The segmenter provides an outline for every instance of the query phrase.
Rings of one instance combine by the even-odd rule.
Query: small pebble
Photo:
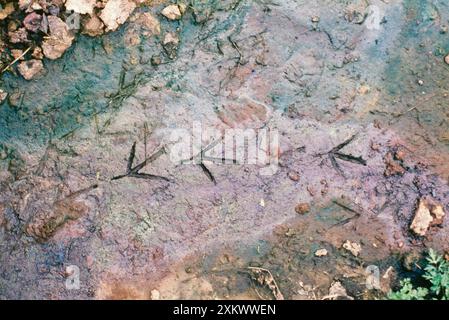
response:
[[[19,72],[26,80],[30,80],[40,73],[43,69],[43,64],[41,60],[33,59],[30,60],[21,62],[22,63],[18,64],[18,68],[17,68]]]
[[[288,174],[288,177],[293,181],[299,181],[300,177],[298,173],[294,171],[290,171]]]
[[[320,249],[315,252],[315,256],[319,257],[326,256],[328,253],[326,249]]]
[[[398,150],[395,154],[395,159],[401,161],[403,161],[405,157],[405,152],[402,150]]]
[[[371,142],[371,149],[374,151],[379,151],[380,147],[381,147],[378,143],[374,142]]]
[[[7,92],[6,92],[2,89],[0,89],[0,103],[2,103],[7,98],[8,94]]]
[[[170,20],[177,20],[181,19],[182,15],[182,13],[178,5],[170,5],[168,6],[162,10],[161,14]]]
[[[362,95],[366,95],[365,94],[369,93],[370,89],[370,87],[366,85],[363,85],[358,88],[358,93]]]
[[[159,55],[155,55],[151,57],[151,64],[154,66],[160,65],[162,62],[161,57]]]
[[[299,203],[295,208],[296,213],[300,214],[304,214],[309,212],[310,210],[310,205],[307,203]]]
[[[151,291],[151,300],[160,300],[160,292],[157,290],[155,289]]]
[[[360,253],[362,249],[360,245],[360,244],[348,240],[343,243],[342,247],[348,251],[354,256],[357,257]]]

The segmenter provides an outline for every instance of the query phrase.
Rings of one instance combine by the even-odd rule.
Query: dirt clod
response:
[[[23,50],[17,49],[13,49],[12,48],[11,53],[14,59],[24,60],[23,54]]]
[[[360,244],[346,240],[342,247],[348,251],[354,256],[357,257],[360,253],[362,249],[360,245]]]
[[[160,292],[158,290],[154,289],[150,292],[151,300],[160,300]]]
[[[402,265],[404,269],[408,271],[412,271],[417,268],[418,263],[421,258],[420,254],[414,251],[413,251],[405,254],[402,261]]]
[[[180,40],[178,35],[176,33],[170,32],[165,35],[165,36],[162,44],[165,51],[169,57],[170,59],[174,59],[176,56]]]
[[[143,12],[139,17],[137,21],[140,24],[146,29],[150,32],[149,36],[154,35],[159,35],[161,32],[161,26],[159,20],[149,12]]]
[[[6,100],[6,99],[8,95],[8,93],[2,89],[0,89],[0,103],[1,103]]]
[[[348,295],[346,290],[341,283],[342,282],[337,281],[332,283],[330,288],[329,289],[329,293],[327,296],[323,297],[323,300],[354,300],[354,298]]]
[[[8,2],[0,11],[0,20],[3,20],[7,18],[10,14],[14,12],[14,6],[13,2]]]
[[[178,5],[169,5],[162,10],[161,14],[167,18],[168,19],[173,20],[177,20],[181,19],[182,15],[181,11]]]
[[[23,22],[26,29],[32,32],[37,32],[41,27],[42,20],[42,16],[34,12],[32,12],[26,16]]]
[[[42,44],[42,48],[45,56],[50,59],[54,60],[60,58],[64,53],[72,44],[74,37],[70,30],[68,26],[64,21],[57,17],[53,16],[48,17],[49,30],[50,36],[46,38]]]
[[[160,65],[162,62],[161,57],[158,55],[153,55],[151,58],[151,64],[154,66]]]
[[[11,31],[8,33],[9,39],[10,42],[14,44],[29,43],[30,41],[28,38],[28,34],[26,29],[24,26],[23,28],[19,28],[19,29],[15,31]]]
[[[404,167],[398,162],[394,160],[393,154],[391,152],[387,153],[384,160],[386,165],[386,168],[384,173],[387,177],[395,175],[403,175],[406,171]]]
[[[32,53],[32,57],[36,59],[42,60],[44,57],[42,50],[40,47],[35,47]]]
[[[404,150],[399,150],[397,151],[396,151],[395,155],[395,159],[401,161],[403,161],[405,159],[406,153]]]
[[[415,215],[410,228],[414,233],[420,236],[424,236],[432,225],[437,225],[441,224],[445,214],[443,206],[432,199],[428,197],[419,200],[418,207],[416,211],[415,210]]]
[[[298,173],[294,171],[289,171],[288,176],[292,181],[296,181],[295,182],[300,180],[300,177]]]
[[[272,293],[276,300],[284,300],[284,297],[279,288],[272,274],[269,270],[263,268],[253,267],[249,267],[251,274],[252,277],[258,284],[262,286],[266,286]]]
[[[27,80],[30,80],[34,78],[37,74],[43,70],[43,64],[41,60],[33,59],[32,60],[24,61],[20,63],[19,62],[18,69],[19,73]]]
[[[95,15],[88,16],[88,18],[85,18],[82,28],[82,33],[93,37],[98,36],[104,33],[104,25],[102,21]]]
[[[310,205],[307,203],[299,203],[295,208],[296,213],[301,214],[305,214],[309,212],[310,210]]]
[[[125,23],[130,15],[134,10],[136,6],[134,2],[127,0],[109,0],[101,12],[100,17],[106,26],[106,31],[113,31],[117,29],[121,24]]]
[[[369,93],[370,91],[370,87],[367,85],[363,85],[359,87],[357,91],[360,95],[365,95]]]
[[[65,6],[67,10],[82,14],[87,14],[91,15],[93,12],[94,8],[96,4],[96,0],[67,0],[65,4]]]
[[[327,256],[328,252],[327,250],[323,248],[324,249],[319,249],[315,252],[315,256],[318,257],[320,257]]]

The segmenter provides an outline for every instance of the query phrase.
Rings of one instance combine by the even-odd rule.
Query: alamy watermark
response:
[[[177,164],[198,164],[209,162],[220,164],[253,165],[260,166],[259,173],[264,176],[273,175],[277,172],[278,168],[280,148],[278,131],[266,127],[258,129],[242,129],[232,128],[221,130],[211,127],[204,126],[199,122],[193,122],[191,130],[187,129],[175,128],[170,130],[169,141],[169,152],[170,160]]]

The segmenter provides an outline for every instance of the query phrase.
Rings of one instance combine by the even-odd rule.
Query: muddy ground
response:
[[[80,36],[61,60],[45,61],[46,74],[30,82],[5,72],[0,84],[10,97],[0,108],[0,297],[4,299],[133,299],[168,298],[321,299],[327,296],[332,283],[339,280],[354,299],[382,298],[406,272],[419,270],[419,254],[428,248],[449,250],[449,218],[429,229],[424,237],[414,235],[409,229],[419,198],[430,196],[449,210],[449,66],[443,59],[449,52],[449,4],[443,0],[337,1],[231,0],[202,3],[194,1],[180,21],[168,21],[159,14],[165,4],[161,1],[148,8],[139,8],[120,30],[97,38]],[[261,165],[203,162],[205,166],[173,163],[166,151],[139,171],[165,178],[126,176],[132,146],[135,142],[135,166],[159,151],[171,148],[166,135],[174,128],[190,129],[195,122],[221,130],[232,128],[268,128],[279,131],[279,165],[273,175],[261,175]],[[150,9],[162,22],[162,35],[146,37],[138,15]],[[74,265],[80,269],[80,289],[66,288],[67,267]],[[366,267],[378,266],[381,286],[372,290],[366,287]],[[375,5],[382,19],[374,29],[362,18],[369,5]],[[181,40],[178,48],[163,48],[161,41],[167,32],[175,32]],[[278,289],[254,280],[258,270],[269,270]],[[341,246],[348,240],[362,247],[357,257]],[[298,204],[309,204],[309,210],[298,210]],[[326,249],[327,255],[315,256],[318,249]],[[159,55],[160,64],[151,59]]]

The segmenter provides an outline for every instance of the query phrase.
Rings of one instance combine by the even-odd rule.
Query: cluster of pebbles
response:
[[[17,72],[27,80],[31,80],[44,70],[43,58],[54,60],[60,58],[72,44],[77,34],[81,33],[91,36],[98,36],[115,30],[126,21],[137,7],[151,3],[147,0],[22,0],[16,1],[0,0],[0,60],[2,73],[6,71]],[[177,20],[181,18],[187,6],[181,4],[172,4],[165,7],[160,13],[170,20]],[[160,32],[160,24],[157,18],[147,12],[143,18],[155,34]],[[179,41],[173,35],[169,35],[170,39],[163,40],[171,43]]]

